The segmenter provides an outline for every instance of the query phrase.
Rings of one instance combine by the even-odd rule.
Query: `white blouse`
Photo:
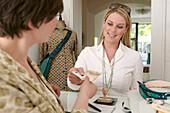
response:
[[[132,89],[137,88],[138,88],[137,80],[138,81],[143,82],[143,65],[141,56],[138,52],[131,49],[127,47],[120,42],[118,50],[116,52],[115,57],[109,64],[108,56],[107,58],[106,56],[105,58],[106,76],[107,82],[110,77],[111,73],[111,69],[110,66],[114,63],[112,83],[112,86],[108,93],[108,94],[113,95],[126,95],[126,93]],[[84,48],[78,57],[78,59],[76,62],[75,67],[81,67],[85,70],[83,71],[91,70],[96,71],[102,73],[102,63],[103,53],[103,49],[102,42],[100,45],[89,47]],[[95,83],[98,87],[98,89],[97,93],[102,93],[103,83],[103,79],[102,75],[95,80],[94,85]],[[67,79],[68,85],[71,89],[76,90],[80,87],[80,86],[72,84],[71,83],[69,80],[70,79]],[[104,54],[107,56],[106,53]]]

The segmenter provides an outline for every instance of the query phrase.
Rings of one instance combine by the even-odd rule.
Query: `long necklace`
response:
[[[102,66],[102,70],[103,74],[102,72],[103,78],[103,87],[102,92],[107,94],[107,93],[110,89],[112,85],[112,81],[113,75],[114,74],[113,71],[114,66],[114,62],[110,65],[111,69],[111,72],[108,82],[107,81],[106,73],[105,60],[105,50],[103,47],[103,57],[102,61],[103,59]],[[115,60],[115,57],[114,58]]]

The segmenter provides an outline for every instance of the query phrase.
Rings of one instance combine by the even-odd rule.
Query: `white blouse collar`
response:
[[[123,56],[125,51],[126,46],[120,41],[119,46],[116,52],[115,57],[115,62],[114,60],[115,63],[120,60]],[[103,40],[97,47],[97,49],[101,56],[103,51],[104,47],[103,49],[103,45],[102,42],[103,44]]]

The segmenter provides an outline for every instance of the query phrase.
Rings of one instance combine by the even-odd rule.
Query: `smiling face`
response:
[[[104,31],[103,32],[105,38],[104,39],[105,42],[110,43],[119,43],[120,40],[123,34],[127,31],[128,27],[126,27],[126,22],[125,20],[120,14],[116,13],[111,13],[106,20],[104,18],[103,23],[103,27]]]

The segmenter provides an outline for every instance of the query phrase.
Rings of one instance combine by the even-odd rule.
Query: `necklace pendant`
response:
[[[107,92],[107,88],[105,86],[102,90],[103,95],[103,99],[106,99]]]

